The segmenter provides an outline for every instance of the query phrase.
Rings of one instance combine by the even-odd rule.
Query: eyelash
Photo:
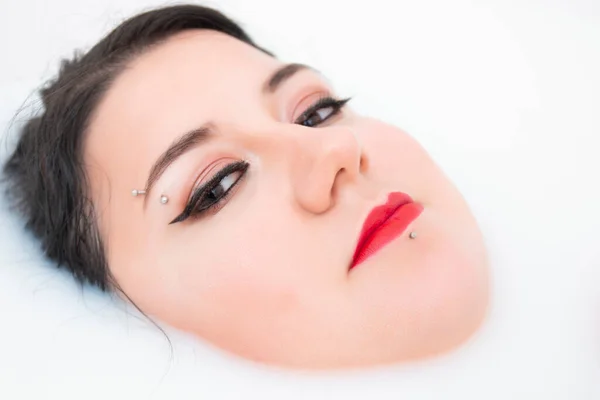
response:
[[[195,190],[189,201],[181,214],[174,219],[170,224],[181,222],[191,217],[199,217],[206,214],[217,211],[221,208],[232,193],[232,190],[243,180],[250,165],[247,161],[239,161],[227,165],[218,172],[209,180]],[[241,174],[221,196],[208,205],[202,205],[202,202],[206,200],[212,191],[228,176],[239,171]]]
[[[302,125],[308,127],[316,127],[320,125],[332,117],[338,114],[344,106],[351,98],[341,99],[336,99],[330,96],[326,96],[321,98],[314,103],[305,110],[294,122],[295,124]],[[308,125],[304,125],[318,111],[326,108],[332,108],[332,112],[324,119],[316,124]]]
[[[245,161],[239,161],[227,165],[218,172],[208,181],[195,190],[181,214],[168,224],[173,224],[184,221],[191,217],[197,218],[210,213],[215,213],[226,204],[234,189],[245,177],[250,164]],[[305,110],[293,123],[309,127],[317,127],[339,113],[343,107],[350,99],[338,99],[328,96],[319,99]],[[221,196],[208,205],[201,206],[202,202],[206,200],[212,191],[220,185],[222,181],[230,175],[240,171],[241,174]],[[328,108],[332,108],[332,112],[323,119],[312,125],[305,125],[316,112]]]

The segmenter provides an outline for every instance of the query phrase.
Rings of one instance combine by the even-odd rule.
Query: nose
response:
[[[366,158],[357,136],[352,128],[345,126],[315,128],[297,127],[293,134],[294,142],[290,152],[291,174],[294,196],[300,206],[307,211],[316,214],[323,213],[333,207],[339,195],[340,191],[356,182],[366,167]]]

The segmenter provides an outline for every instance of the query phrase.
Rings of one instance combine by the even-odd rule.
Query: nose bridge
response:
[[[314,213],[321,213],[327,211],[335,202],[335,197],[341,186],[348,184],[357,178],[360,173],[362,154],[361,148],[357,138],[352,128],[345,126],[330,127],[310,129],[299,127],[290,133],[292,140],[290,159],[291,167],[291,178],[296,199],[303,208]]]

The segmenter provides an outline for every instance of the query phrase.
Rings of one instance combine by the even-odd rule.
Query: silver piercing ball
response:
[[[166,204],[168,201],[169,200],[167,196],[163,195],[160,197],[160,201],[162,204]]]
[[[416,232],[410,232],[409,237],[409,238],[414,239],[417,237]]]
[[[132,194],[135,198],[136,197],[139,195],[145,195],[146,193],[146,191],[144,190],[132,190]]]

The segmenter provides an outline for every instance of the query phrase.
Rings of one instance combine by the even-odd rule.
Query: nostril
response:
[[[368,160],[361,152],[359,163],[359,171],[362,172],[366,171],[367,170],[369,166]]]

